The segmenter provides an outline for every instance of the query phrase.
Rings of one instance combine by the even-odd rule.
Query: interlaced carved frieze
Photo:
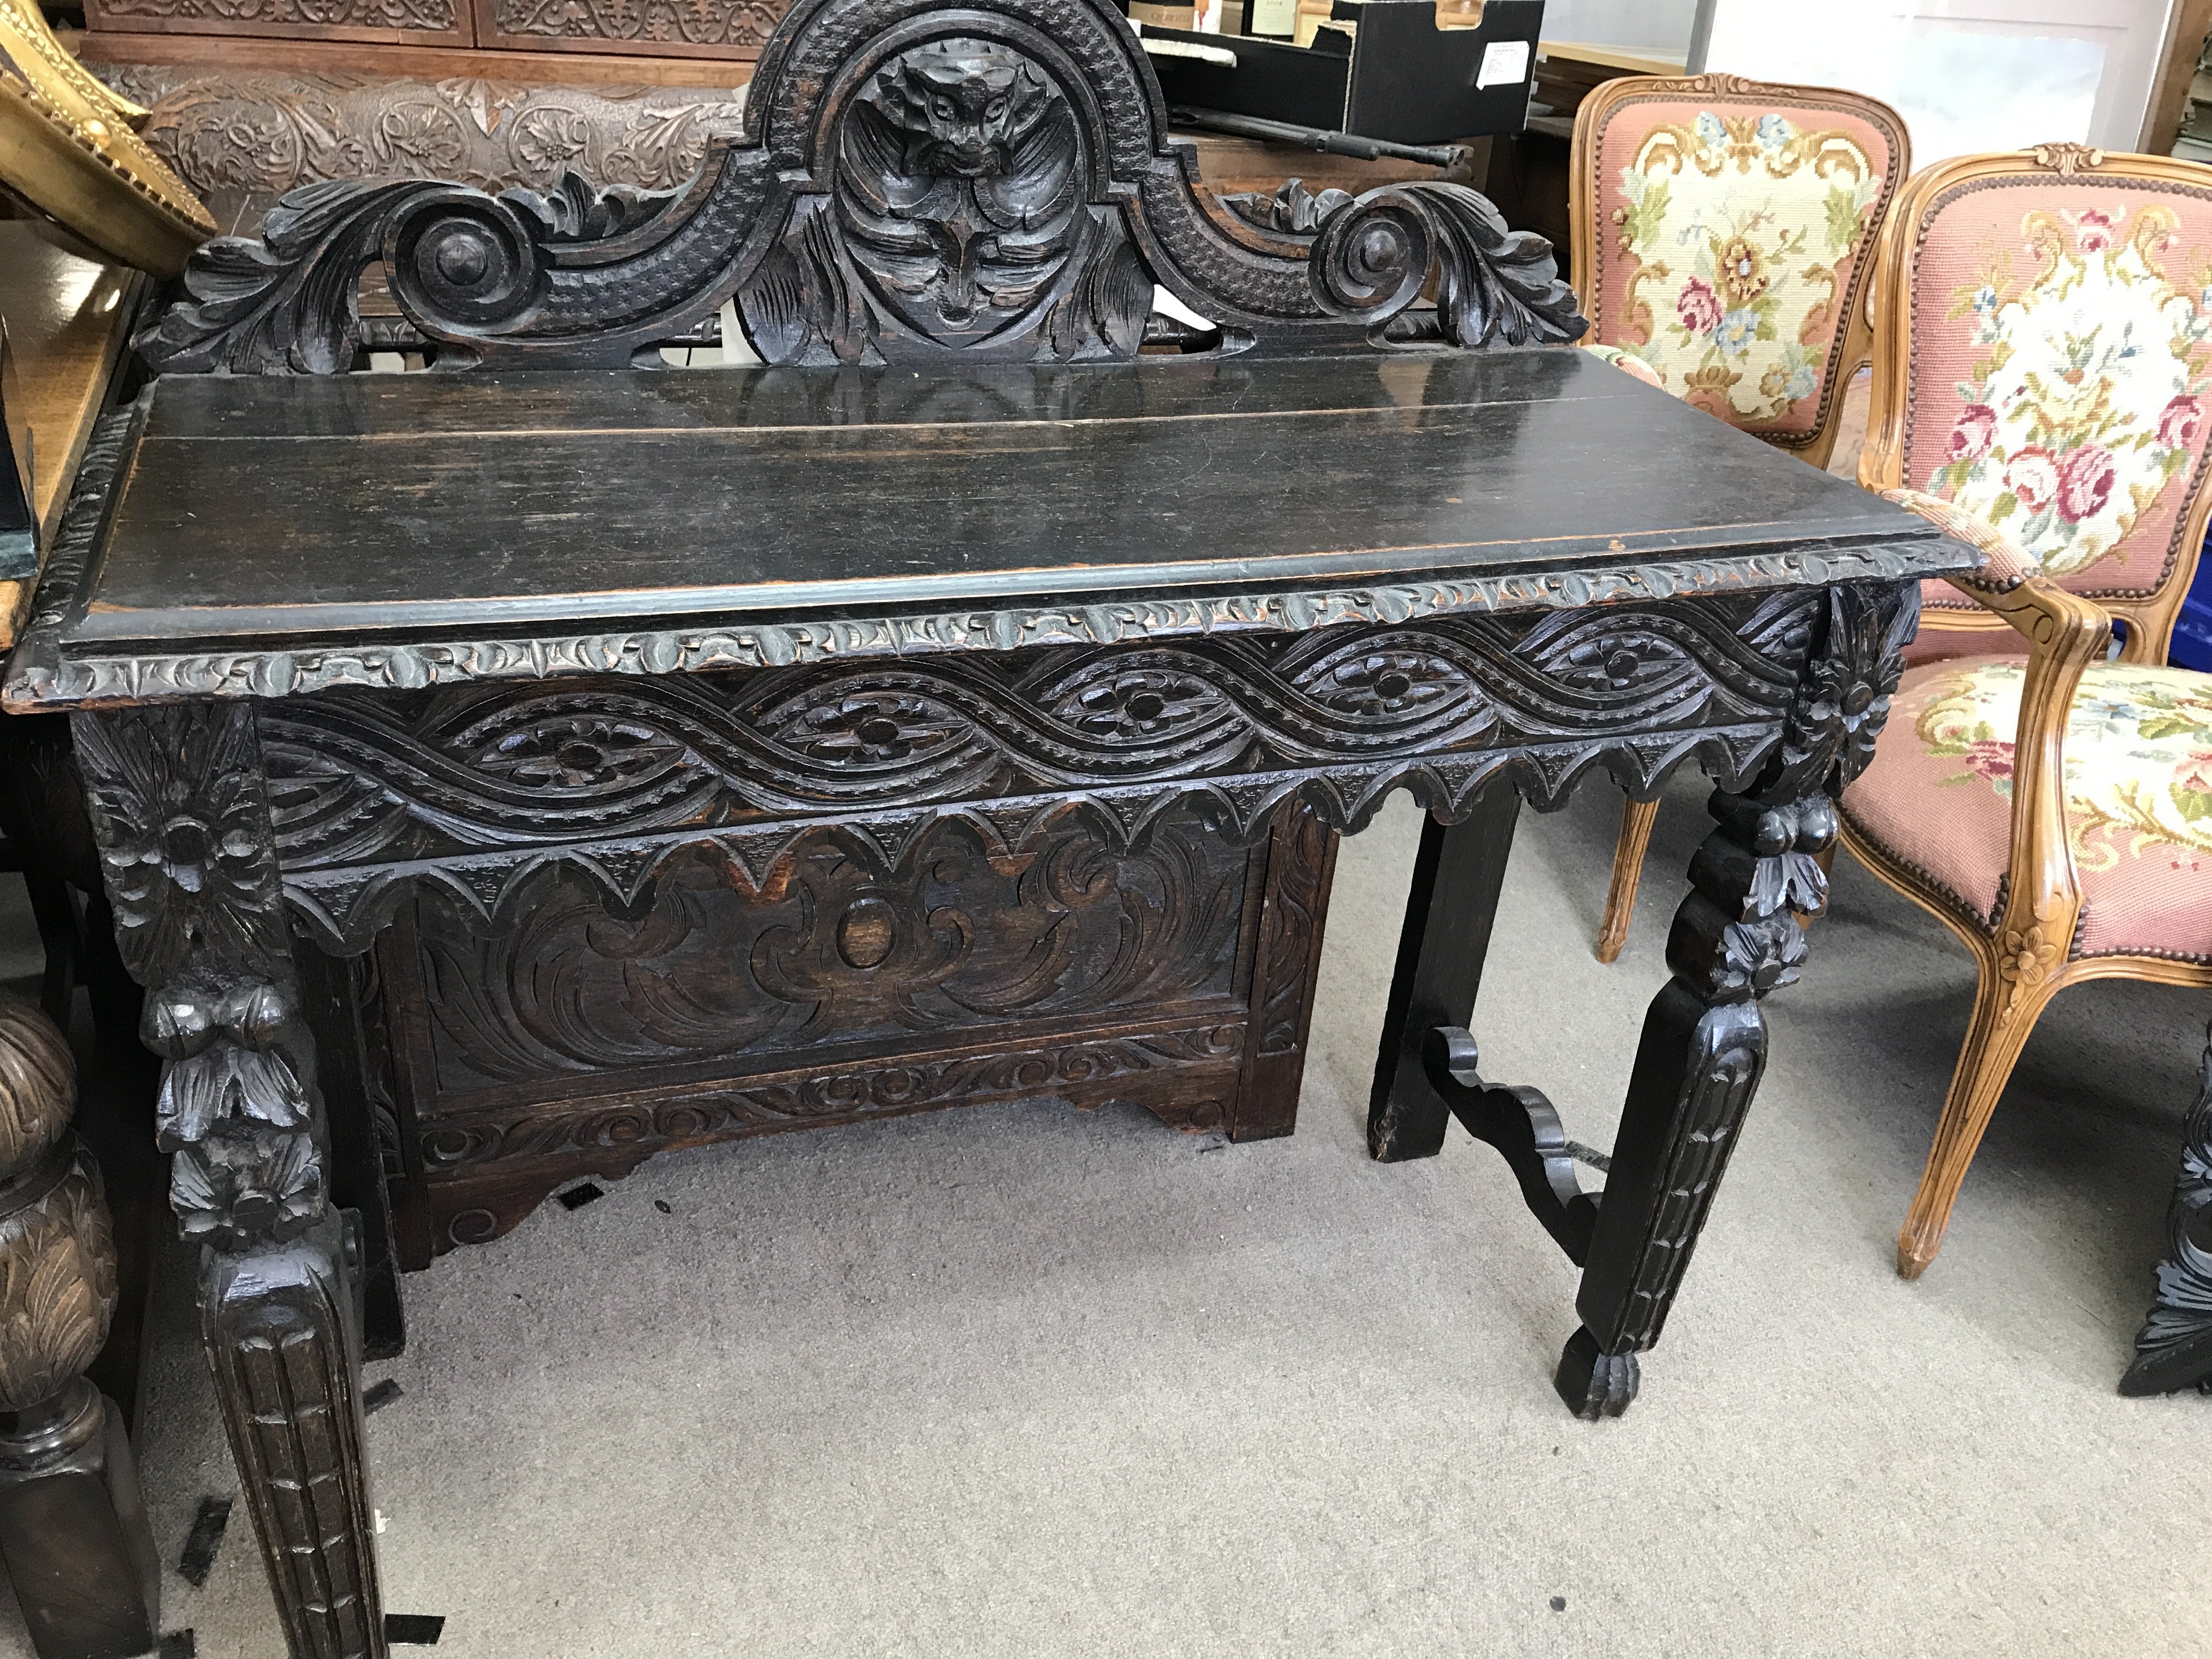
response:
[[[1637,788],[1693,751],[1720,776],[1744,783],[1778,741],[1827,599],[1802,593],[1586,615],[1441,618],[1394,626],[1072,653],[1006,652],[994,657],[643,680],[465,688],[398,700],[341,694],[271,705],[263,718],[278,840],[290,896],[328,941],[354,949],[405,865],[489,915],[547,857],[561,857],[629,898],[682,846],[710,842],[757,886],[811,833],[881,867],[899,862],[927,826],[948,812],[965,817],[1001,850],[1014,851],[1048,803],[1067,798],[1121,845],[1137,845],[1168,806],[1194,799],[1240,842],[1262,834],[1280,801],[1303,791],[1335,828],[1355,828],[1401,782],[1449,815],[1501,766],[1540,804],[1553,803],[1583,770],[1602,765]]]

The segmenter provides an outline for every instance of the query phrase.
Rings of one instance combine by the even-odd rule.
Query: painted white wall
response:
[[[2069,140],[2121,151],[2135,149],[2150,99],[2173,0],[1861,0],[1844,23],[1808,30],[1796,8],[1765,0],[1716,0],[1705,68],[1769,80],[1842,87],[1881,98],[1899,110],[1910,127],[1915,167],[1954,155]]]
[[[1680,56],[1687,52],[1697,9],[1697,0],[1547,0],[1541,30],[1546,39],[1592,45],[1651,50]]]

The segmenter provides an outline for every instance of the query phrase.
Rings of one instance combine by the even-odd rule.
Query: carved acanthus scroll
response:
[[[333,373],[350,368],[362,340],[356,300],[361,270],[380,258],[404,313],[454,361],[617,365],[700,324],[735,296],[755,346],[771,362],[896,362],[967,353],[1023,362],[1128,358],[1140,347],[1157,283],[1222,326],[1224,348],[1367,339],[1407,309],[1436,273],[1441,333],[1462,347],[1574,341],[1587,330],[1547,242],[1507,228],[1491,204],[1466,186],[1434,181],[1390,185],[1314,215],[1312,238],[1269,234],[1200,204],[1188,151],[1170,146],[1158,85],[1127,23],[1107,0],[1000,0],[962,11],[889,13],[875,0],[820,0],[793,9],[765,50],[740,139],[715,139],[691,182],[656,198],[622,190],[595,197],[572,181],[550,196],[424,182],[337,182],[306,186],[284,198],[258,241],[226,238],[201,249],[186,274],[187,297],[142,337],[139,349],[162,371]]]

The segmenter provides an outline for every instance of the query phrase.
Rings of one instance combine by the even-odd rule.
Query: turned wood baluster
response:
[[[104,1346],[118,1299],[116,1254],[96,1162],[70,1129],[75,1105],[75,1066],[63,1034],[38,1008],[0,992],[0,1547],[40,1659],[124,1659],[151,1650],[158,1638],[159,1567],[119,1411],[82,1376]]]
[[[74,716],[73,727],[125,963],[148,993],[141,1036],[165,1061],[157,1107],[158,1141],[172,1156],[171,1201],[185,1235],[204,1244],[199,1289],[203,1331],[235,1462],[295,1659],[381,1659],[386,1652],[362,1449],[357,1249],[327,1195],[328,1134],[284,917],[253,705],[236,702],[136,708]]]

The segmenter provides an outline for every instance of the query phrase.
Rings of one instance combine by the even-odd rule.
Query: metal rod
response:
[[[1440,168],[1450,168],[1463,155],[1462,148],[1411,146],[1339,131],[1316,129],[1224,112],[1176,106],[1170,108],[1170,124],[1297,146],[1312,150],[1370,161],[1384,158],[1405,160]]]

